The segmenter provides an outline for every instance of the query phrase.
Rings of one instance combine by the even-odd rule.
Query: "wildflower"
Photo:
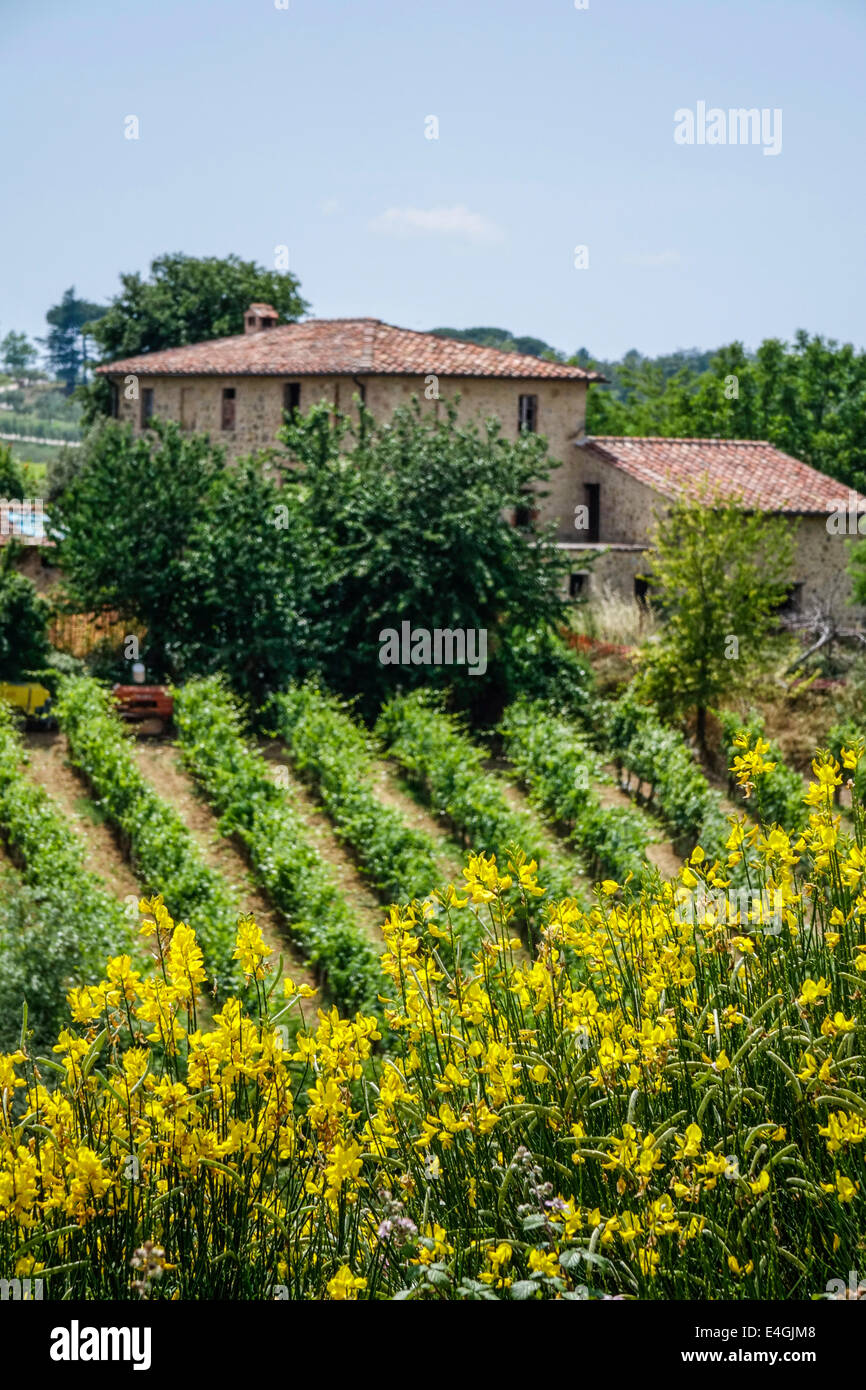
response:
[[[354,1276],[349,1266],[343,1265],[328,1282],[327,1289],[328,1296],[335,1301],[349,1301],[357,1299],[358,1292],[365,1289],[367,1285],[366,1278]]]
[[[239,960],[246,977],[258,980],[264,979],[266,971],[263,962],[271,953],[271,948],[265,944],[260,929],[251,915],[239,919],[236,948],[232,958]]]
[[[830,987],[822,975],[817,982],[808,977],[804,980],[797,1003],[804,1008],[809,1007],[817,1003],[822,999],[828,997],[830,993]]]

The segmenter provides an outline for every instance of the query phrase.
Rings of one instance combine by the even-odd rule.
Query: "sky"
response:
[[[282,246],[316,317],[370,316],[415,329],[492,325],[611,359],[634,347],[647,354],[776,336],[788,340],[799,327],[864,347],[866,0],[578,0],[471,0],[38,0],[0,0],[0,100],[3,212],[0,222],[0,330],[45,334],[44,313],[71,284],[82,298],[105,303],[118,291],[120,272],[141,271],[165,251],[220,256],[232,252],[274,269]],[[758,143],[741,143],[728,113],[741,107],[766,112]]]

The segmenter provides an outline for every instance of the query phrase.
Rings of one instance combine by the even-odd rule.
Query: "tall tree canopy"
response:
[[[241,333],[244,325],[243,316],[252,301],[271,303],[285,322],[296,319],[309,308],[300,295],[298,278],[286,271],[272,271],[237,256],[199,258],[173,252],[153,259],[148,279],[137,272],[121,275],[121,291],[111,302],[105,314],[91,327],[104,361]]]
[[[46,319],[49,325],[49,332],[43,341],[51,368],[59,379],[63,380],[68,394],[84,379],[86,363],[88,359],[87,340],[93,324],[104,311],[103,306],[78,298],[73,286],[65,291],[60,303],[47,310]]]

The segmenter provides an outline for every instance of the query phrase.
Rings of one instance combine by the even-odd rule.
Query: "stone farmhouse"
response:
[[[866,511],[866,499],[847,493],[840,484],[764,442],[699,439],[586,437],[585,430],[587,387],[603,377],[581,368],[396,327],[372,318],[317,320],[281,324],[272,306],[254,302],[246,312],[244,334],[132,357],[97,368],[112,386],[113,414],[143,432],[153,417],[175,420],[185,429],[207,433],[233,458],[271,445],[286,413],[324,401],[336,411],[351,412],[355,394],[379,420],[415,395],[437,414],[445,401],[455,402],[461,423],[497,416],[507,438],[527,429],[545,435],[555,467],[545,488],[526,502],[541,523],[554,523],[557,542],[571,559],[569,590],[574,598],[607,588],[624,596],[646,594],[647,549],[654,516],[674,497],[701,489],[800,522],[789,607],[808,610],[818,606],[844,616],[850,591],[845,538],[830,519],[844,508]]]

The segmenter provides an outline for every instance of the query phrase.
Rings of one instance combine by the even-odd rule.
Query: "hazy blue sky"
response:
[[[288,9],[260,0],[0,0],[0,89],[3,213],[0,223],[0,329],[44,333],[44,310],[72,283],[83,297],[104,301],[116,291],[118,272],[141,269],[163,251],[221,255],[232,251],[273,267],[275,246],[285,245],[316,316],[370,315],[409,327],[497,325],[610,357],[635,346],[647,352],[791,335],[798,326],[864,345],[866,0],[591,0],[583,11],[570,0],[288,0]],[[782,149],[775,157],[756,145],[678,145],[674,139],[674,111],[707,107],[782,109]],[[589,268],[574,268],[574,246],[589,247]],[[139,140],[124,139],[124,118],[140,121]],[[425,139],[425,117],[439,118],[439,140]]]

